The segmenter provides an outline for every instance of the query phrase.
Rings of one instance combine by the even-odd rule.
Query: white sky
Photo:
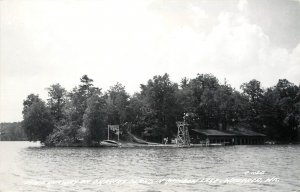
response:
[[[218,0],[207,1],[181,0],[125,0],[19,0],[0,0],[0,122],[22,121],[22,101],[31,93],[39,94],[44,100],[48,97],[45,88],[52,84],[59,83],[69,91],[79,83],[79,79],[84,73],[93,79],[95,85],[106,90],[117,82],[122,83],[131,94],[140,90],[139,86],[155,75],[160,75],[166,72],[170,74],[172,80],[178,82],[185,76],[193,78],[199,73],[212,73],[223,83],[225,77],[231,85],[237,88],[243,83],[255,78],[260,81],[264,87],[275,85],[279,78],[285,78],[298,85],[300,80],[300,1],[269,0],[230,0],[226,1]]]

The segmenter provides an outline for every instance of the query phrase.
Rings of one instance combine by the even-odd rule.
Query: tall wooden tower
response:
[[[190,145],[190,138],[188,129],[187,125],[184,120],[183,122],[176,122],[177,124],[178,130],[177,141],[177,145],[180,147],[189,147]]]

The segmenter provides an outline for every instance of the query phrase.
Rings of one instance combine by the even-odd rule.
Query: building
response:
[[[236,145],[247,145],[264,144],[265,142],[266,136],[263,134],[252,131],[245,129],[238,129],[222,131],[218,130],[210,129],[191,129],[190,134],[191,139],[191,143],[195,144],[206,143],[206,142],[213,143],[222,143]]]

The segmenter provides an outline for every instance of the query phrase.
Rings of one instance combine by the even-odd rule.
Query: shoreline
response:
[[[60,147],[66,148],[68,147],[72,148],[77,147],[82,148],[80,147],[93,148],[191,148],[210,147],[222,147],[227,146],[242,146],[240,145],[236,145],[230,144],[230,145],[223,143],[200,144],[192,144],[188,146],[182,146],[175,144],[165,144],[155,143],[145,144],[130,142],[120,142],[121,146],[117,147],[94,145],[90,145],[79,143],[64,143],[52,145],[49,145],[41,144],[45,147],[53,148]],[[299,145],[300,143],[276,143],[274,144],[266,144],[246,145],[241,145],[244,146],[272,146],[272,145],[276,146],[281,145]]]
[[[221,143],[212,143],[207,145],[205,144],[192,144],[189,146],[179,146],[175,144],[171,144],[151,143],[146,144],[131,142],[127,142],[121,141],[121,146],[119,147],[112,147],[96,145],[91,145],[80,143],[61,143],[50,145],[42,143],[40,143],[40,141],[17,140],[13,141],[5,141],[1,140],[0,142],[26,142],[35,143],[39,142],[42,147],[53,148],[192,148],[209,147],[213,147],[234,146],[241,146],[239,145],[228,145]],[[245,145],[241,145],[244,146],[269,146],[290,145],[300,145],[299,141],[296,143],[281,143],[267,144]]]

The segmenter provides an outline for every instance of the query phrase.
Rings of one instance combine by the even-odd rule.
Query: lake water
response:
[[[300,191],[300,145],[241,146],[189,148],[51,148],[41,147],[38,143],[22,142],[0,142],[0,191],[95,191],[195,191]]]

